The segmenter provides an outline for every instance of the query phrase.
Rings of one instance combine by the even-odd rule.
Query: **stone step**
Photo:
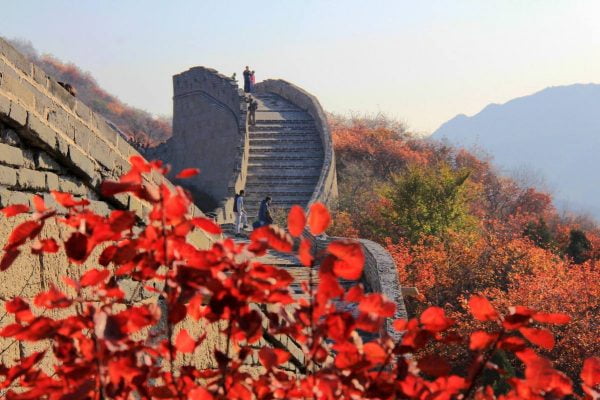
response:
[[[318,134],[318,132],[316,128],[312,126],[304,124],[287,125],[277,124],[256,124],[258,125],[251,126],[249,130],[250,132],[265,131],[279,131],[283,132],[290,131],[299,131],[314,132]]]
[[[255,178],[247,180],[245,187],[245,190],[248,192],[258,190],[264,190],[265,186],[267,189],[276,188],[287,188],[287,190],[297,190],[301,189],[309,191],[309,190],[313,190],[318,180],[304,181],[296,182],[292,182],[291,183],[289,179],[285,180],[279,180],[279,181],[268,179],[258,179]]]
[[[316,160],[307,160],[303,162],[300,160],[284,162],[280,160],[271,161],[257,160],[250,160],[248,166],[250,172],[254,172],[258,169],[270,170],[285,169],[302,169],[300,170],[309,169],[316,169],[320,171],[322,165],[322,161]]]
[[[314,126],[314,121],[311,119],[269,119],[267,112],[272,111],[262,110],[258,110],[263,118],[256,118],[256,126],[265,125],[280,125],[284,126],[291,125],[300,125],[305,126],[307,125]]]
[[[290,187],[282,186],[266,187],[262,186],[250,186],[246,185],[245,192],[246,190],[245,196],[246,198],[265,197],[268,195],[275,196],[308,196],[312,195],[314,190],[314,186],[295,186]]]
[[[258,146],[250,145],[250,154],[258,154],[273,153],[277,154],[290,152],[295,154],[304,153],[311,154],[322,153],[322,147],[313,145],[311,146],[300,146],[302,145],[294,146],[284,146],[280,145],[264,146],[265,145]]]
[[[255,140],[264,140],[281,141],[282,143],[293,142],[303,142],[307,144],[320,144],[321,140],[319,136],[315,134],[299,132],[295,133],[284,133],[272,132],[270,133],[251,133],[250,137],[250,143],[253,145]]]
[[[307,175],[303,174],[299,175],[282,175],[252,173],[247,175],[247,182],[261,181],[277,183],[281,183],[292,184],[296,183],[317,182],[320,176],[315,174],[311,175]]]
[[[321,147],[322,145],[321,141],[319,137],[296,136],[289,137],[287,136],[283,137],[275,135],[267,136],[260,137],[250,137],[250,148],[257,146],[279,146],[283,147],[288,146],[317,146]]]
[[[284,162],[289,161],[323,161],[323,154],[307,153],[303,154],[299,152],[292,152],[288,155],[284,153],[257,154],[251,151],[249,158],[249,163],[260,162],[273,162],[280,161]]]
[[[280,165],[248,164],[248,175],[257,175],[257,172],[264,172],[265,175],[272,175],[275,173],[280,176],[296,176],[313,175],[321,172],[322,163],[308,166],[301,164],[293,164]]]

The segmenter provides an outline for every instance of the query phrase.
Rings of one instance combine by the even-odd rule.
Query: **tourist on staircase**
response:
[[[263,200],[261,201],[259,211],[258,218],[260,225],[260,226],[264,226],[269,225],[273,223],[273,220],[270,209],[271,200],[272,200],[270,196],[268,196]]]
[[[253,93],[254,91],[254,86],[256,81],[255,78],[255,72],[256,71],[252,70],[250,76],[250,92]]]
[[[251,78],[251,71],[250,71],[248,66],[246,66],[244,72],[243,70],[244,84],[244,91],[245,93],[249,93],[250,92]]]
[[[234,205],[233,210],[235,214],[235,232],[236,236],[241,236],[240,227],[243,222],[243,227],[245,230],[248,226],[247,214],[244,207],[244,190],[240,190],[239,194],[236,195],[234,199]]]
[[[249,113],[249,117],[248,121],[250,125],[254,126],[256,123],[256,111],[258,107],[258,102],[250,96],[248,109]]]

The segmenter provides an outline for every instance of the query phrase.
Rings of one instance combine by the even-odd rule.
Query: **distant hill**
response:
[[[600,165],[600,84],[575,84],[567,86],[551,87],[531,95],[514,99],[504,104],[490,104],[474,116],[459,115],[443,124],[431,136],[435,139],[445,139],[451,143],[468,148],[478,147],[491,155],[499,168],[512,170],[524,168],[540,172],[554,194],[558,204],[571,210],[588,213],[600,220],[600,178],[598,172]]]
[[[39,55],[31,43],[19,40],[9,40],[10,43],[22,53],[29,57],[31,61],[37,64],[47,73],[58,81],[68,83],[73,86],[77,93],[77,97],[94,111],[102,115],[111,123],[118,128],[131,143],[143,147],[156,145],[167,140],[172,134],[170,117],[157,117],[146,111],[123,103],[115,96],[108,93],[101,88],[91,74],[83,71],[73,63],[65,63],[51,55]]]

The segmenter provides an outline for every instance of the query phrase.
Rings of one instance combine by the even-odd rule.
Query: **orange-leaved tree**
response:
[[[5,271],[28,248],[35,253],[56,253],[62,246],[70,264],[82,265],[98,247],[101,251],[95,266],[76,278],[63,277],[70,290],[51,287],[30,299],[16,297],[6,300],[6,310],[16,321],[2,328],[0,335],[38,349],[0,368],[0,387],[6,399],[349,399],[552,398],[565,398],[577,391],[586,398],[597,398],[600,388],[600,358],[586,359],[581,371],[582,386],[575,385],[536,350],[553,346],[554,338],[544,325],[568,323],[570,317],[559,313],[547,313],[520,306],[500,315],[483,296],[473,295],[468,302],[473,318],[487,325],[460,339],[452,330],[453,322],[439,306],[426,309],[417,319],[393,321],[393,327],[403,335],[396,341],[383,329],[383,322],[394,315],[395,304],[378,293],[366,293],[359,281],[365,260],[359,243],[347,240],[333,241],[319,254],[306,237],[323,233],[331,221],[326,207],[319,203],[312,205],[308,216],[296,205],[289,214],[287,232],[273,225],[254,230],[248,244],[239,244],[227,238],[216,242],[210,249],[199,249],[186,240],[194,229],[217,235],[222,231],[211,219],[190,216],[191,197],[183,189],[144,182],[143,174],[167,171],[160,162],[148,162],[134,155],[131,171],[116,181],[106,181],[100,186],[104,196],[128,193],[152,205],[147,221],[139,222],[131,211],[114,210],[106,217],[89,210],[87,201],[54,191],[55,200],[69,211],[61,218],[38,197],[34,197],[35,212],[31,219],[18,225],[8,238],[0,266]],[[523,365],[524,376],[509,378],[510,391],[499,395],[481,380],[484,370],[497,368],[491,359],[498,350],[514,354]],[[295,237],[298,242],[297,258],[307,269],[308,280],[301,285],[306,295],[297,301],[289,289],[294,278],[284,269],[265,264],[256,259],[271,249],[292,254]],[[453,371],[444,359],[420,351],[431,343],[447,345],[463,340],[474,356],[467,371]],[[140,283],[157,301],[131,302],[120,285],[127,280]],[[40,237],[42,228],[52,218],[71,230],[66,241]],[[300,355],[265,338],[287,337],[300,347]],[[213,324],[223,341],[207,339],[207,332],[195,332],[191,327]],[[13,205],[1,210],[8,217],[29,211],[26,205]],[[212,362],[201,364],[195,359],[201,347],[209,347]],[[180,178],[192,176],[198,171],[182,170]],[[339,280],[356,281],[346,290]],[[252,365],[253,356],[259,360],[257,367]]]

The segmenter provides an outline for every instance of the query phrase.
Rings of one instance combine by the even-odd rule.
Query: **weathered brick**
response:
[[[72,95],[56,81],[50,78],[49,83],[49,90],[52,94],[58,98],[60,102],[67,106],[71,109],[74,109],[76,100],[74,96]]]
[[[46,178],[45,173],[39,171],[23,168],[18,171],[18,184],[20,188],[32,190],[46,190]]]
[[[36,116],[30,113],[30,116],[28,122],[28,128],[31,132],[33,136],[40,140],[52,149],[56,148],[57,138],[56,132],[51,128],[43,122]]]
[[[24,166],[25,161],[24,159],[23,152],[20,148],[11,146],[6,144],[0,143],[0,163],[16,166]]]
[[[9,43],[4,40],[0,38],[0,54],[2,54],[8,59],[10,63],[14,65],[18,68],[23,72],[27,74],[31,74],[31,64],[28,59],[12,47]]]
[[[109,170],[113,170],[115,154],[110,148],[108,144],[102,140],[98,138],[90,138],[92,139],[89,146],[89,153],[91,158],[95,160],[104,166]]]
[[[58,214],[66,214],[68,210],[58,203],[52,195],[52,194],[48,193],[44,193],[42,197],[45,203],[48,208],[51,208],[56,210]]]
[[[4,166],[0,166],[0,185],[8,186],[11,187],[16,186],[17,182],[17,174],[15,169],[8,167]]]
[[[70,177],[62,176],[64,177],[59,177],[59,185],[60,191],[70,193],[76,195],[86,195],[88,191],[87,187],[80,182]]]
[[[44,152],[39,152],[36,158],[36,163],[37,169],[53,171],[61,171],[62,169],[61,167],[51,156]]]
[[[104,216],[108,216],[109,215],[111,210],[110,209],[106,203],[101,201],[90,201],[90,205],[88,207],[89,209],[97,214]]]
[[[8,117],[10,113],[10,100],[6,97],[0,94],[0,117]]]
[[[78,121],[74,121],[73,125],[74,127],[74,138],[75,142],[84,152],[88,151],[90,143],[90,138],[95,134],[90,131],[90,129],[83,124]]]
[[[69,154],[69,149],[72,145],[68,139],[62,136],[58,136],[56,137],[57,141],[57,145],[55,149],[56,150],[63,156],[68,158]]]
[[[68,155],[69,153],[69,158],[73,163],[75,165],[87,175],[90,177],[94,177],[96,174],[95,166],[92,160],[81,151],[81,150],[74,146],[70,145]]]
[[[75,111],[77,115],[78,116],[84,121],[87,123],[90,123],[92,118],[92,111],[83,103],[79,100],[77,100],[76,103]]]
[[[28,119],[28,114],[24,107],[12,101],[11,102],[9,117],[13,121],[20,126],[26,126]]]
[[[18,134],[13,130],[9,128],[2,128],[4,129],[0,129],[0,142],[10,145],[15,146],[20,146],[21,144],[21,140]]]
[[[23,151],[23,167],[33,169],[35,169],[35,153],[33,150],[25,149]]]
[[[32,75],[34,80],[44,88],[47,88],[48,84],[48,75],[41,68],[34,64],[32,66]]]
[[[60,107],[56,107],[49,111],[48,118],[48,122],[53,126],[60,132],[72,138],[73,138],[73,134],[72,129],[70,129],[69,117],[66,111]]]
[[[38,114],[44,118],[46,118],[51,110],[57,107],[57,104],[45,93],[39,91],[34,92],[35,98],[35,110]]]
[[[17,76],[12,76],[3,76],[1,84],[1,88],[5,91],[9,92],[14,96],[19,99],[19,101],[28,106],[33,108],[34,102],[34,93],[31,89],[30,85],[21,82],[21,78]]]
[[[32,196],[29,194],[16,191],[12,191],[1,187],[0,192],[0,205],[3,207],[14,204],[21,204],[30,205]]]
[[[46,172],[46,186],[48,190],[60,190],[59,183],[59,176],[54,173],[50,172]]]
[[[100,135],[109,141],[109,143],[116,144],[118,134],[117,131],[110,126],[105,119],[105,118],[97,114],[93,114],[94,124],[97,128]]]

